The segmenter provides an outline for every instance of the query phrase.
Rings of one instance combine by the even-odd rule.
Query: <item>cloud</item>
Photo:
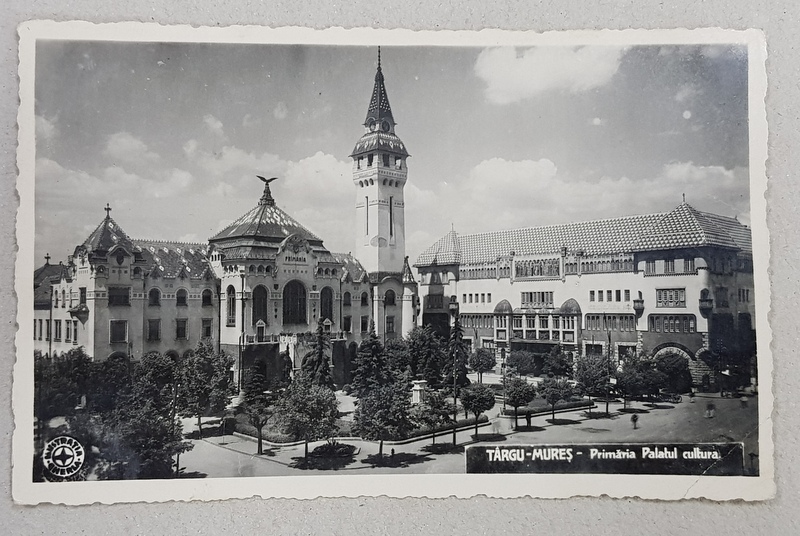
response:
[[[58,132],[56,124],[57,122],[57,118],[49,119],[43,116],[35,115],[35,132],[37,140],[40,141],[48,142],[55,138]]]
[[[601,118],[597,117],[595,117],[590,121],[591,125],[596,126],[601,126],[605,123],[604,122]]]
[[[288,115],[289,111],[287,105],[282,101],[277,103],[277,104],[273,110],[273,115],[276,119],[281,120],[285,119]]]
[[[128,132],[118,132],[110,136],[105,147],[104,154],[117,162],[142,164],[140,163],[156,162],[160,160],[160,156],[156,153],[150,150],[146,144],[141,140]]]
[[[700,94],[699,90],[690,84],[685,84],[680,87],[675,96],[674,100],[680,103],[686,102]]]
[[[548,159],[533,161],[509,161],[495,158],[481,162],[465,177],[433,190],[419,190],[410,183],[406,188],[407,213],[414,216],[408,230],[407,249],[413,256],[427,248],[447,232],[452,224],[457,232],[465,234],[615,217],[626,215],[665,212],[674,209],[681,201],[681,194],[686,193],[686,201],[699,210],[736,217],[746,225],[749,221],[749,171],[745,168],[728,169],[722,166],[706,166],[688,162],[676,162],[663,166],[655,176],[641,178],[609,177],[578,179],[560,174],[556,165]]]
[[[231,179],[238,174],[240,176],[246,174],[254,179],[255,174],[274,176],[279,176],[283,174],[286,168],[286,162],[276,155],[268,153],[259,154],[248,152],[233,146],[225,146],[219,152],[196,151],[196,162],[200,169],[214,177],[219,178]]]
[[[559,90],[578,93],[590,90],[607,84],[618,70],[624,49],[619,47],[603,46],[587,46],[578,48],[560,47],[535,47],[519,52],[512,47],[488,48],[480,53],[474,67],[476,75],[486,83],[485,93],[488,100],[496,104],[509,104],[539,95],[548,91]]]
[[[203,117],[203,121],[208,131],[217,137],[221,139],[226,139],[226,136],[224,132],[223,124],[221,121],[211,114],[207,114]]]
[[[260,118],[251,116],[253,115],[246,113],[242,120],[242,126],[246,128],[259,125],[261,122]]]
[[[197,150],[199,144],[197,140],[191,139],[184,143],[183,148],[184,154],[189,158],[193,157]]]

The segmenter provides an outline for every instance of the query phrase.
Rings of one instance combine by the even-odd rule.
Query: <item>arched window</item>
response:
[[[148,305],[153,306],[160,306],[161,293],[159,289],[154,288],[149,291],[148,298]]]
[[[333,290],[329,287],[325,287],[321,290],[320,297],[320,311],[321,317],[325,320],[333,320]]]
[[[351,295],[348,291],[343,294],[342,303],[343,301],[343,306],[350,306],[351,304]]]
[[[364,307],[369,305],[369,301],[368,294],[365,292],[361,294],[360,303],[361,306]]]
[[[212,301],[213,295],[212,291],[209,289],[205,289],[202,293],[202,306],[211,306],[213,305]]]
[[[283,324],[307,324],[306,303],[306,291],[302,283],[295,280],[290,282],[284,287],[283,296]]]
[[[176,293],[176,306],[188,306],[188,292],[184,289],[179,289]]]
[[[226,326],[235,326],[236,320],[236,291],[232,285],[227,287],[226,294],[226,303],[227,307],[226,312]]]
[[[253,299],[252,319],[253,325],[256,325],[259,320],[263,321],[264,325],[268,323],[268,293],[264,286],[259,285],[254,288],[252,295]]]
[[[384,298],[384,305],[389,306],[394,306],[396,303],[396,295],[394,291],[390,289],[386,291]]]

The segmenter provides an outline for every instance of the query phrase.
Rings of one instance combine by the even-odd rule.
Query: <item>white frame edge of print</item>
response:
[[[771,291],[768,270],[770,255],[766,199],[767,124],[764,99],[766,94],[766,42],[759,30],[700,29],[548,32],[543,34],[497,30],[421,32],[407,30],[268,28],[257,27],[199,28],[141,23],[94,24],[85,22],[30,21],[20,25],[20,88],[18,177],[17,186],[20,203],[16,227],[18,248],[15,289],[18,297],[17,359],[14,367],[13,400],[14,419],[12,485],[14,501],[23,504],[53,503],[73,505],[99,503],[211,500],[254,497],[311,499],[321,497],[389,496],[394,497],[520,497],[563,498],[581,496],[635,497],[655,500],[704,499],[757,501],[771,498],[775,494],[772,431],[772,379],[771,334],[768,318]],[[342,471],[288,476],[152,480],[129,480],[65,482],[32,482],[34,451],[34,376],[33,287],[35,231],[41,217],[36,211],[36,118],[35,107],[37,41],[60,41],[150,43],[269,44],[411,47],[583,46],[588,45],[697,45],[732,44],[747,48],[747,60],[750,221],[755,295],[758,368],[758,436],[759,468],[757,476],[717,476],[658,474],[370,474],[342,475]],[[443,442],[450,432],[441,432]]]

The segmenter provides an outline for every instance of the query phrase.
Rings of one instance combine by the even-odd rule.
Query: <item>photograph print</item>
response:
[[[534,493],[544,497],[603,493],[654,497],[764,498],[772,492],[772,442],[764,421],[771,411],[765,190],[764,55],[760,34],[720,31],[551,34],[457,32],[452,36],[396,32],[173,28],[135,24],[29,23],[21,31],[19,326],[15,375],[15,496],[21,502],[75,502],[237,497],[342,495],[334,483],[346,481],[351,494],[428,495],[433,482],[441,494],[528,494],[542,478],[556,487]],[[130,480],[155,481],[150,489],[124,485]],[[270,482],[286,482],[292,491],[270,489]]]

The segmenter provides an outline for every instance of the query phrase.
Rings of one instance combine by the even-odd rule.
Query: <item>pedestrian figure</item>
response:
[[[746,408],[748,403],[748,399],[746,396],[742,396],[740,400],[741,407],[742,409]]]
[[[532,417],[530,413],[527,413],[526,416],[526,424],[528,429],[530,429],[532,425],[531,423]]]
[[[631,421],[633,425],[633,429],[637,429],[638,420],[639,420],[638,414],[635,414],[635,413],[631,415]]]
[[[390,460],[393,461],[395,456],[395,450],[393,447],[390,452]]]
[[[706,410],[704,416],[706,418],[711,418],[712,416],[711,411],[712,413],[712,408],[714,407],[713,403],[709,402],[708,402],[706,406]]]
[[[713,403],[709,403],[708,407],[709,411],[709,416],[710,418],[714,418],[715,416],[715,406]]]

